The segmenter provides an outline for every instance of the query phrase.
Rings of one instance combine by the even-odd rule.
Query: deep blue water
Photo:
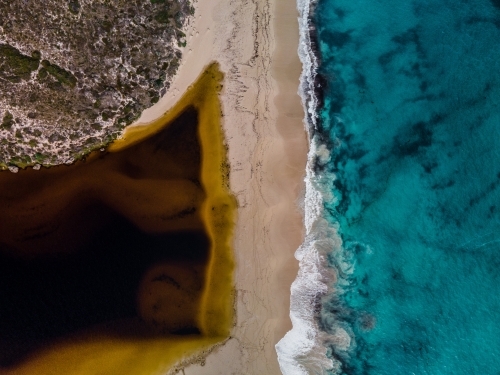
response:
[[[338,258],[346,259],[353,264],[353,272],[339,275],[337,294],[324,299],[320,324],[327,332],[340,323],[351,333],[354,342],[347,353],[331,345],[329,355],[341,361],[344,374],[388,375],[411,374],[500,374],[500,0],[320,0],[315,13],[321,61],[319,72],[328,82],[320,115],[320,135],[332,151],[331,161],[316,170],[331,180],[330,187],[339,201],[326,203],[329,222],[338,224],[343,243],[343,252],[332,252],[330,259],[333,268]]]

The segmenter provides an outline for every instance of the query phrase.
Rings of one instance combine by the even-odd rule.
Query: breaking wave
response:
[[[328,256],[341,254],[342,241],[337,232],[337,228],[324,217],[324,202],[334,203],[335,199],[329,187],[334,176],[325,176],[315,172],[316,167],[330,162],[330,150],[322,141],[318,129],[318,111],[321,106],[321,83],[317,74],[319,63],[315,39],[315,27],[311,19],[316,5],[314,0],[298,0],[300,38],[298,51],[303,68],[300,80],[299,94],[302,98],[305,114],[305,122],[310,144],[306,169],[305,188],[305,220],[306,234],[304,242],[294,255],[299,262],[298,275],[291,287],[291,299],[290,316],[293,327],[278,343],[276,347],[280,368],[283,374],[291,375],[339,373],[341,363],[329,357],[326,348],[333,343],[336,348],[345,350],[350,347],[351,338],[345,329],[339,326],[334,329],[332,334],[321,330],[318,317],[321,312],[322,299],[333,292],[332,287],[339,275],[339,271],[328,266]],[[336,262],[343,272],[349,273],[350,265],[338,258]]]

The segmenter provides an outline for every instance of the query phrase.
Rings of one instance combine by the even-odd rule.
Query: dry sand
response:
[[[185,375],[207,374],[212,375],[250,374],[261,375],[280,374],[274,346],[291,327],[289,316],[289,302],[290,286],[299,268],[293,254],[302,241],[304,232],[301,212],[298,206],[302,194],[307,148],[307,138],[303,125],[303,108],[297,93],[301,68],[297,53],[299,35],[295,0],[197,0],[195,16],[190,23],[184,56],[177,76],[166,96],[142,115],[137,126],[152,121],[171,107],[211,61],[218,61],[225,76],[222,98],[224,118],[223,125],[229,147],[229,159],[231,167],[231,188],[239,203],[234,245],[236,268],[235,274],[236,300],[236,323],[229,340],[209,355],[204,366],[192,365],[184,370]]]

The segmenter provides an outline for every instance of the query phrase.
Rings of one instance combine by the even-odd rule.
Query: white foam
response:
[[[336,279],[336,271],[327,265],[327,253],[341,248],[341,240],[336,230],[323,216],[324,202],[335,199],[322,177],[315,175],[313,168],[317,160],[323,163],[327,162],[330,156],[327,147],[318,143],[316,137],[318,100],[315,94],[315,78],[318,66],[317,58],[312,48],[310,33],[312,25],[309,19],[316,3],[307,0],[298,0],[300,37],[299,54],[303,67],[300,82],[299,94],[302,99],[306,115],[305,121],[310,141],[310,148],[306,170],[305,217],[306,235],[305,240],[294,256],[299,260],[299,272],[291,287],[291,300],[290,315],[293,327],[276,345],[276,349],[281,370],[284,375],[324,374],[327,370],[336,373],[340,373],[340,363],[327,357],[326,343],[333,343],[338,347],[347,350],[350,345],[350,336],[341,326],[335,327],[334,334],[329,334],[319,329],[317,321],[322,297],[333,293],[332,286]]]
[[[299,262],[299,272],[291,288],[291,300],[290,315],[293,327],[276,346],[280,368],[284,375],[322,374],[329,370],[335,372],[339,369],[340,363],[334,363],[326,354],[326,343],[334,341],[342,346],[349,347],[349,335],[338,326],[335,336],[320,330],[317,323],[317,317],[322,297],[333,292],[331,288],[336,278],[335,270],[327,266],[327,254],[341,246],[341,241],[336,231],[323,216],[323,204],[325,198],[321,192],[321,181],[314,174],[312,167],[318,155],[316,142],[314,137],[308,157],[306,184],[305,214],[306,234],[305,241],[297,251],[295,255]]]
[[[317,121],[317,113],[318,101],[315,95],[314,79],[317,73],[318,61],[315,53],[313,50],[313,45],[311,39],[310,30],[315,26],[311,24],[310,17],[316,5],[316,0],[297,0],[297,4],[299,13],[299,17],[298,21],[300,34],[298,51],[299,57],[302,63],[303,67],[300,79],[299,94],[301,97],[304,108],[306,124],[309,128],[309,135],[311,132],[311,126],[316,131]]]

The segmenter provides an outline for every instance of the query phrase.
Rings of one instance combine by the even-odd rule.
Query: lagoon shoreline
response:
[[[237,2],[213,0],[195,3],[195,13],[188,26],[187,42],[178,72],[165,96],[153,107],[145,111],[135,126],[146,125],[170,109],[208,64],[216,60],[225,76],[221,97],[224,131],[228,149],[228,160],[230,164],[230,187],[238,202],[238,212],[233,242],[236,265],[235,275],[235,322],[229,340],[214,349],[207,357],[202,365],[196,363],[184,368],[184,375],[214,374],[281,374],[274,345],[291,329],[290,312],[290,287],[297,274],[298,266],[294,253],[303,241],[304,234],[303,213],[299,207],[304,195],[304,180],[308,146],[307,135],[303,124],[304,112],[298,92],[301,66],[297,52],[299,39],[298,14],[295,0],[247,1]]]

